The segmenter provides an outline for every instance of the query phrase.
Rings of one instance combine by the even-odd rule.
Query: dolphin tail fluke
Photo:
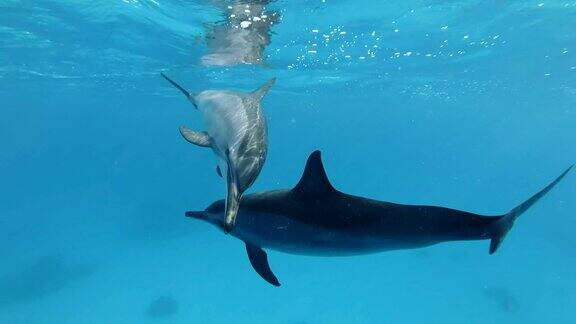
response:
[[[188,98],[192,101],[192,102],[196,107],[196,103],[194,101],[194,94],[188,91],[180,85],[170,78],[165,74],[162,71],[161,74],[164,79],[165,79],[175,87],[181,92]]]
[[[252,93],[258,100],[261,100],[266,94],[274,84],[276,80],[276,78],[272,78],[259,88]]]
[[[491,240],[489,253],[491,254],[495,253],[503,241],[506,235],[512,227],[516,219],[526,211],[553,188],[558,183],[559,183],[572,168],[574,166],[570,166],[559,176],[551,183],[547,186],[524,202],[519,205],[506,214],[500,217],[493,224],[491,228]]]

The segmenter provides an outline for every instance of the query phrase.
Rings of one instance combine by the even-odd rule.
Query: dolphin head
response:
[[[189,211],[185,213],[186,216],[192,218],[201,220],[209,223],[217,227],[222,230],[224,229],[225,217],[225,200],[218,200],[213,203],[209,206],[203,211]]]
[[[225,208],[225,215],[224,232],[228,233],[232,232],[243,194],[254,182],[259,174],[266,157],[266,145],[256,145],[252,148],[245,148],[238,150],[244,154],[234,153],[228,150],[226,151],[227,173],[227,194]]]

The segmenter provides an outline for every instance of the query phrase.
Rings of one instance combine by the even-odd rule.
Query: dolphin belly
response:
[[[365,231],[347,231],[342,229],[332,228],[298,222],[281,215],[266,213],[246,213],[240,210],[239,217],[233,235],[242,240],[261,247],[291,254],[317,256],[346,256],[370,254],[391,250],[417,248],[432,245],[440,242],[430,237],[406,237],[394,235],[387,236],[385,232],[380,235],[370,235]]]
[[[225,92],[205,91],[199,97],[198,101],[203,120],[207,131],[210,135],[215,145],[222,152],[232,147],[246,135],[249,122],[248,117],[241,98],[237,95],[232,94]]]

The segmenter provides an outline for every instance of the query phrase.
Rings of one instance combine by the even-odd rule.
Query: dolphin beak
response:
[[[206,219],[206,213],[203,211],[187,211],[185,214],[186,218],[187,217],[204,220]]]
[[[227,194],[225,208],[225,217],[223,227],[225,234],[229,234],[233,229],[235,224],[236,218],[239,208],[240,200],[243,193],[239,191],[238,187],[236,171],[231,165],[230,151],[227,149],[225,153],[227,166]]]
[[[238,197],[233,199],[229,199],[226,208],[226,217],[224,225],[224,230],[226,234],[228,234],[233,230],[239,208],[239,201]]]
[[[228,186],[228,190],[226,202],[225,213],[224,231],[227,235],[233,230],[239,208],[240,201],[241,195],[238,191],[236,184],[229,180]]]

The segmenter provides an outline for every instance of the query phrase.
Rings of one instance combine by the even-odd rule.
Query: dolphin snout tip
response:
[[[226,234],[230,234],[234,227],[234,224],[226,222],[225,222],[223,227],[225,235]]]
[[[186,212],[185,213],[186,218],[187,217],[199,219],[203,218],[204,214],[204,212],[198,211],[188,211]]]

